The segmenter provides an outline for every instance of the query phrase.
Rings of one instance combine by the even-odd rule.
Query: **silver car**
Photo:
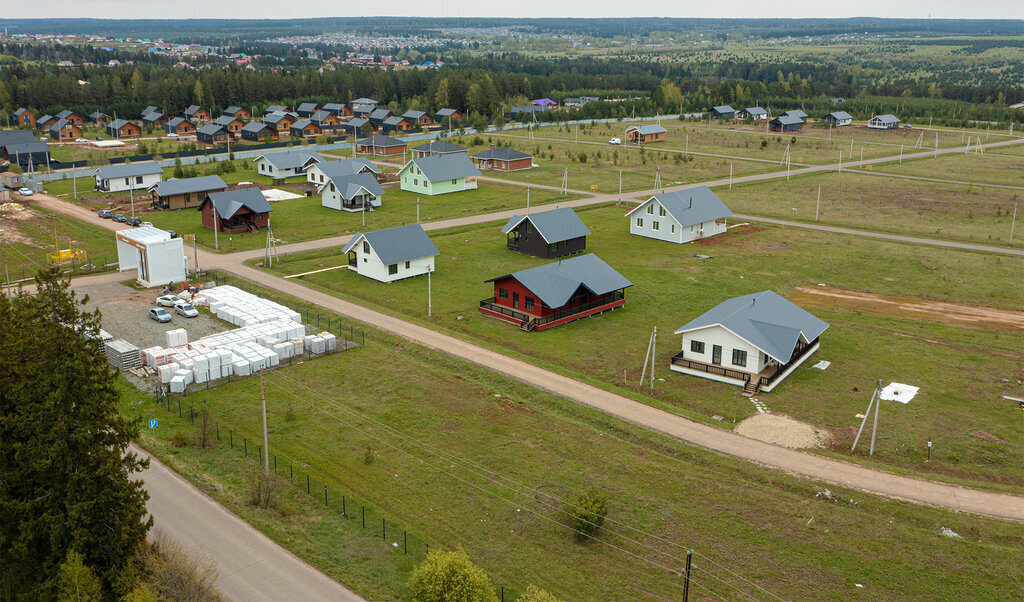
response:
[[[187,318],[193,318],[198,316],[199,312],[190,304],[184,301],[175,302],[174,308],[175,312]]]

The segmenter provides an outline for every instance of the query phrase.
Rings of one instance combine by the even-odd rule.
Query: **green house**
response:
[[[480,171],[464,153],[437,156],[419,157],[411,160],[399,171],[400,189],[425,195],[436,195],[474,189],[478,188],[474,177],[481,175]]]

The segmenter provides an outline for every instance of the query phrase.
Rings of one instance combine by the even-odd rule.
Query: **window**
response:
[[[705,351],[705,344],[703,341],[691,340],[691,352],[694,353],[703,354]]]
[[[451,183],[452,185],[456,185],[457,183],[457,179],[452,179]]]
[[[641,218],[637,218],[636,222],[636,226],[639,227],[643,227],[643,219]]]
[[[528,220],[525,225],[525,230],[526,234],[531,234],[533,231],[532,223]]]
[[[332,183],[334,182],[330,183],[330,190],[331,192],[335,192],[336,191],[334,183]]]
[[[125,185],[128,186],[130,185],[130,178],[125,178]]]
[[[652,224],[652,229],[656,231],[658,231],[660,228],[660,222],[656,221],[653,221]]]
[[[405,264],[405,269],[410,269],[411,263],[410,261],[406,261]]]
[[[413,184],[414,186],[418,186],[418,179],[413,178]]]
[[[396,264],[390,264],[388,267],[389,275],[396,275],[398,272],[398,265]]]
[[[367,241],[365,240],[364,240],[362,245],[364,253],[369,254],[370,252],[370,247]]]
[[[663,217],[666,216],[666,211],[664,207],[660,207],[659,210],[659,216]]]
[[[647,206],[647,213],[653,215],[654,213],[654,205],[653,203]]]
[[[508,290],[504,288],[499,288],[499,298],[508,300],[509,295]]]
[[[674,234],[675,232],[676,227],[675,224],[672,224],[671,227],[671,233]]]
[[[746,351],[734,349],[732,355],[732,364],[736,366],[745,367],[747,362],[747,353]]]
[[[525,310],[529,311],[533,311],[535,306],[535,302],[534,298],[530,296],[525,296]]]

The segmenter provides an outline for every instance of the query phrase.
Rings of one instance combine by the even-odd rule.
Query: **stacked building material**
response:
[[[202,306],[208,306],[211,312],[218,317],[232,324],[240,326],[247,326],[282,320],[289,320],[301,324],[301,316],[296,312],[280,304],[246,292],[231,286],[219,286],[198,292],[193,298],[193,303]]]
[[[173,329],[166,332],[167,347],[177,347],[187,345],[188,341],[187,333],[185,329]]]
[[[138,347],[126,341],[118,339],[105,343],[105,352],[110,363],[114,366],[121,370],[126,370],[132,368],[138,367],[142,365],[142,357]]]

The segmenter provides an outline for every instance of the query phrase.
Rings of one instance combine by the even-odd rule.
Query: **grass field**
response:
[[[678,599],[681,595],[681,560],[689,547],[695,550],[694,599],[778,596],[791,599],[855,597],[865,589],[873,598],[906,599],[941,596],[995,598],[1020,588],[1024,528],[1018,525],[887,500],[852,491],[825,487],[692,448],[435,352],[371,331],[363,348],[277,369],[265,376],[271,448],[280,465],[308,463],[322,470],[325,484],[365,502],[431,547],[463,547],[509,598],[532,582],[565,599]],[[222,440],[211,451],[170,447],[165,439],[177,430],[190,431],[187,418],[181,421],[133,391],[121,403],[128,416],[159,417],[158,443],[145,434],[141,441],[235,512],[314,565],[369,599],[408,599],[404,585],[411,563],[402,553],[401,533],[391,533],[386,543],[361,532],[358,514],[350,521],[323,513],[315,494],[305,500],[291,488],[285,513],[255,510],[245,505],[244,460]],[[258,379],[245,379],[185,398],[186,404],[207,404],[223,433],[232,428],[234,440],[258,438]],[[608,522],[593,542],[576,541],[558,504],[543,505],[541,493],[570,501],[590,490],[608,497]],[[960,536],[943,536],[943,527]],[[898,540],[900,554],[890,553]]]
[[[3,243],[6,248],[7,269],[12,281],[32,277],[38,269],[48,264],[48,255],[55,252],[55,243],[59,243],[61,249],[83,249],[87,254],[88,262],[100,267],[105,263],[117,261],[116,245],[113,234],[74,219],[54,214],[32,206],[31,199],[25,202],[18,200],[27,209],[23,211],[4,211],[2,217]],[[1,282],[4,274],[0,274]]]
[[[715,192],[735,213],[814,222],[819,185],[822,191],[818,218],[820,223],[902,234],[1003,246],[1008,244],[1013,206],[1024,196],[1024,192],[992,187],[954,185],[862,174],[854,172],[803,175],[789,179],[737,184],[730,191],[727,186],[716,187]]]
[[[1013,285],[1024,265],[1021,259],[810,232],[793,233],[785,228],[746,228],[744,234],[682,247],[628,235],[622,208],[606,207],[579,212],[593,234],[588,240],[589,248],[636,284],[628,291],[625,309],[539,333],[526,333],[507,323],[477,313],[478,302],[494,294],[486,279],[544,262],[506,250],[497,224],[432,234],[440,253],[433,281],[433,319],[425,319],[426,281],[411,279],[384,285],[342,269],[303,277],[305,283],[422,322],[601,385],[706,420],[717,414],[731,424],[756,412],[738,388],[668,372],[668,362],[680,342],[670,332],[726,298],[766,289],[790,296],[796,286],[821,284],[858,290],[1012,308],[1024,303],[1024,289]],[[820,357],[834,363],[825,373],[803,366],[773,393],[761,397],[769,407],[833,432],[833,451],[847,458],[856,412],[862,412],[876,378],[922,385],[928,392],[921,402],[895,413],[885,424],[886,447],[869,464],[883,463],[899,470],[1017,490],[1024,488],[1024,433],[1011,403],[999,401],[998,394],[1020,395],[1020,333],[916,320],[910,316],[886,317],[862,311],[808,307],[833,326],[822,338]],[[665,380],[650,397],[636,387],[650,331],[656,325],[659,331],[659,369]],[[341,264],[345,259],[335,253],[286,256],[279,271],[292,274]],[[943,453],[925,462],[925,440],[942,440]],[[987,442],[969,434],[973,428],[996,434],[1007,443]],[[714,257],[703,262],[692,257],[695,252]],[[828,261],[821,259],[827,245]]]
[[[895,162],[873,166],[875,171],[961,181],[967,181],[979,184],[998,184],[1018,187],[1022,189],[1015,192],[1019,198],[1024,198],[1024,157],[1017,158],[974,153],[941,156],[933,159],[919,159],[911,161],[905,161],[901,164]],[[1005,152],[1006,148],[993,149],[998,153]]]

